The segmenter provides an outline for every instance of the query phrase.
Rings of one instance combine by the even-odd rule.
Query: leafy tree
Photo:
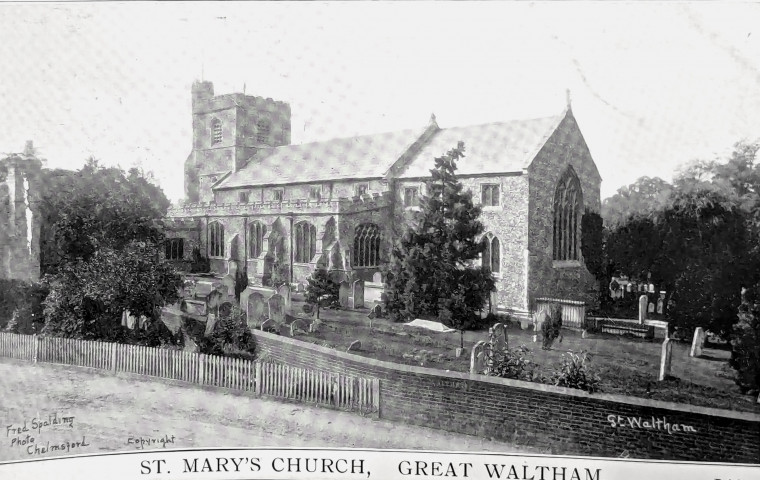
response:
[[[96,340],[112,340],[125,341],[126,333],[121,330],[122,313],[127,310],[136,317],[145,316],[151,322],[160,321],[160,308],[167,304],[175,303],[179,298],[179,290],[183,285],[182,279],[169,264],[157,262],[157,251],[154,245],[134,242],[119,250],[102,247],[88,259],[62,265],[57,275],[45,277],[51,291],[44,302],[45,323],[43,333],[60,336]]]
[[[41,211],[43,220],[44,256],[43,262],[47,273],[54,271],[61,262],[73,262],[79,259],[87,260],[100,248],[120,249],[135,239],[157,244],[163,239],[163,219],[170,204],[160,187],[153,184],[145,173],[134,168],[126,172],[118,168],[107,168],[100,166],[96,160],[90,159],[80,171],[53,170],[44,174],[41,201]]]
[[[339,285],[333,281],[327,270],[323,268],[319,268],[307,279],[307,283],[305,295],[305,299],[307,303],[313,305],[316,310],[316,318],[319,319],[320,306],[324,303],[329,304],[333,303],[338,300],[339,294]]]
[[[750,392],[756,393],[760,388],[760,283],[751,288],[743,290],[742,303],[739,309],[737,322],[734,326],[731,334],[732,356],[730,362],[731,366],[737,371],[736,381],[743,393]]]
[[[611,227],[623,224],[632,216],[645,216],[665,206],[673,187],[667,182],[657,177],[650,178],[645,176],[640,178],[632,184],[621,188],[612,196],[603,201],[601,215],[604,219],[604,223]]]
[[[460,141],[458,146],[435,160],[435,168],[431,170],[431,177],[426,183],[426,194],[421,200],[421,210],[404,232],[392,249],[389,263],[384,272],[388,288],[386,308],[393,319],[400,320],[416,316],[426,316],[439,319],[445,324],[461,332],[475,321],[475,312],[482,310],[488,299],[488,294],[494,290],[494,283],[489,269],[473,266],[486,247],[477,239],[485,230],[479,219],[481,208],[473,203],[472,193],[464,188],[455,175],[457,161],[464,157],[464,144]]]

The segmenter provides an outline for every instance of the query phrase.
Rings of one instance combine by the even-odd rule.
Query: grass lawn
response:
[[[717,408],[760,413],[760,406],[754,396],[741,395],[733,380],[733,371],[728,365],[729,351],[705,348],[702,358],[689,358],[689,344],[676,342],[673,346],[671,380],[657,382],[660,363],[661,342],[642,340],[604,334],[589,335],[585,340],[578,332],[565,330],[562,343],[556,342],[550,351],[542,350],[540,343],[532,343],[532,331],[523,331],[516,325],[510,325],[508,331],[510,347],[525,345],[530,349],[540,372],[547,376],[560,361],[563,353],[585,351],[591,356],[591,364],[601,378],[601,392]],[[320,318],[323,323],[318,332],[298,334],[296,339],[345,351],[355,339],[361,341],[361,349],[352,353],[385,361],[463,372],[469,371],[469,353],[459,358],[455,358],[455,350],[460,344],[460,333],[441,333],[395,324],[385,319],[375,319],[370,330],[368,311],[320,310]],[[478,340],[487,340],[487,331],[465,332],[465,347],[469,350]],[[294,297],[293,312],[301,312],[302,301]],[[289,329],[283,328],[282,335],[289,335]]]

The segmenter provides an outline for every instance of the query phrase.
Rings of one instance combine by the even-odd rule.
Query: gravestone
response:
[[[501,351],[508,348],[508,342],[506,328],[504,324],[500,323],[496,323],[494,326],[489,329],[489,341],[492,347],[496,351]]]
[[[647,295],[641,295],[639,299],[639,324],[644,325],[646,318],[647,320],[648,299]]]
[[[210,313],[207,317],[206,328],[204,334],[208,335],[212,333],[216,324],[217,319],[215,314]]]
[[[670,376],[672,353],[672,339],[665,339],[662,344],[661,355],[661,362],[658,380],[662,381],[666,379]]]
[[[349,308],[349,301],[351,290],[349,283],[344,281],[340,283],[339,292],[339,303],[342,308]]]
[[[538,342],[539,338],[539,334],[543,331],[543,327],[545,323],[549,321],[549,315],[546,309],[542,309],[534,315],[534,328],[533,343]]]
[[[309,327],[309,331],[310,333],[314,333],[318,332],[321,322],[319,319],[316,319],[310,323]]]
[[[279,331],[279,327],[277,323],[274,320],[270,319],[266,319],[266,320],[262,322],[261,327],[260,327],[262,331],[266,331],[268,329],[272,329],[278,332]]]
[[[653,303],[649,303],[648,306],[648,313],[654,313],[655,311],[655,304]]]
[[[268,317],[278,323],[282,323],[284,321],[285,315],[284,301],[281,295],[275,294],[267,300],[268,308]]]
[[[474,346],[471,353],[470,366],[470,374],[478,374],[483,373],[484,367],[484,353],[486,342],[482,341],[478,341]]]
[[[381,272],[377,272],[373,274],[372,282],[375,283],[382,283],[382,274]]]
[[[226,275],[221,282],[221,286],[226,287],[226,296],[233,296],[234,298],[235,292],[235,288],[236,284],[235,277],[231,275]]]
[[[246,309],[247,307],[247,322],[250,327],[254,327],[260,324],[267,313],[268,307],[264,299],[263,295],[257,292],[252,292],[248,295]]]
[[[298,331],[304,332],[306,331],[305,324],[302,320],[298,319],[295,319],[290,325],[290,333],[291,337],[294,337]]]
[[[530,324],[530,322],[528,318],[521,318],[520,321],[520,326],[521,330],[526,330],[529,328]]]
[[[353,308],[356,309],[364,308],[364,284],[363,280],[357,280],[353,282]]]
[[[291,287],[287,284],[282,284],[277,290],[277,294],[279,294],[283,299],[284,304],[284,308],[289,309],[291,306]]]
[[[702,355],[702,351],[704,347],[705,341],[705,335],[704,331],[702,327],[697,327],[694,332],[692,344],[690,352],[690,357],[699,357]]]
[[[354,340],[349,346],[346,351],[349,352],[353,350],[357,350],[361,349],[361,342],[358,340]]]

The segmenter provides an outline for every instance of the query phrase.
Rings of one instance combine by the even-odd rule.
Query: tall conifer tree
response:
[[[461,331],[469,327],[474,320],[476,312],[483,309],[488,300],[488,296],[495,288],[489,269],[474,265],[486,247],[479,240],[485,229],[479,218],[482,209],[473,203],[472,195],[456,178],[456,162],[464,157],[464,144],[460,141],[458,146],[435,160],[435,168],[431,170],[431,177],[426,183],[426,194],[421,199],[421,210],[393,248],[386,272],[388,296],[386,306],[391,316],[399,321],[419,316],[438,319],[448,326]]]

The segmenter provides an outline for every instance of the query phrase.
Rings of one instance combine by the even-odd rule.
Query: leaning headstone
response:
[[[662,381],[666,379],[670,376],[671,365],[672,351],[672,339],[665,339],[662,344],[661,355],[661,361],[659,375],[658,380]]]
[[[354,340],[349,346],[346,351],[349,352],[353,350],[357,350],[361,349],[361,342],[358,340]]]
[[[482,373],[484,369],[483,360],[483,354],[485,347],[486,343],[483,341],[478,341],[474,346],[471,353],[470,366],[470,373],[474,374],[478,374]]]
[[[353,288],[352,294],[353,302],[353,308],[356,309],[364,308],[364,281],[360,279],[355,281],[354,281],[352,286]]]
[[[339,303],[342,308],[349,308],[349,301],[351,290],[349,283],[344,281],[340,283],[339,292]]]
[[[647,318],[648,302],[648,295],[641,295],[639,299],[639,324],[643,325]]]
[[[283,298],[279,294],[275,294],[269,298],[267,302],[269,308],[268,317],[276,322],[281,323],[284,321],[285,311]]]
[[[692,344],[690,352],[690,357],[699,357],[702,355],[702,351],[704,347],[705,341],[705,335],[704,331],[702,327],[697,327],[694,332]]]
[[[217,319],[215,314],[209,314],[207,317],[206,328],[204,334],[208,335],[212,333],[216,324]]]

